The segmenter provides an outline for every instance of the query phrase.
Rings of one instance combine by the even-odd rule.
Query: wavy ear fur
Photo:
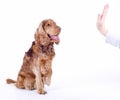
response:
[[[45,25],[45,21],[42,21],[38,28],[37,29],[34,36],[35,38],[35,42],[37,42],[40,46],[40,44],[44,46],[44,45],[48,45],[50,41],[50,40],[46,32],[45,31],[44,27]]]

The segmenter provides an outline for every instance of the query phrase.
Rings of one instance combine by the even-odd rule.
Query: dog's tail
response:
[[[11,79],[6,79],[6,82],[7,84],[16,83],[16,81]]]

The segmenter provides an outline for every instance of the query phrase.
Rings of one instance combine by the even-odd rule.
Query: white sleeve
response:
[[[116,47],[120,48],[120,34],[113,34],[109,32],[108,32],[106,36],[106,42]]]

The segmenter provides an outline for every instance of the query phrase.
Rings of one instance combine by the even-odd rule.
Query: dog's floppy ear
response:
[[[35,36],[35,41],[40,44],[43,45],[47,45],[50,41],[50,40],[46,32],[45,31],[44,27],[46,22],[46,20],[43,20],[40,24],[35,33],[34,38]]]
[[[43,20],[40,24],[38,30],[40,34],[45,34],[46,33],[44,28],[45,26],[46,20]]]

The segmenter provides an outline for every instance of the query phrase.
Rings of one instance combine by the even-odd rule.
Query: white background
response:
[[[105,43],[105,38],[97,31],[96,26],[97,15],[102,12],[103,6],[107,3],[109,3],[110,9],[107,18],[106,24],[108,28],[116,33],[116,32],[120,33],[120,4],[119,0],[1,0],[0,3],[0,98],[3,100],[64,100],[120,100],[120,50],[117,48]],[[52,18],[62,29],[60,36],[60,44],[55,46],[56,55],[53,61],[53,71],[52,82],[50,87],[45,87],[48,93],[45,95],[41,95],[37,94],[36,90],[34,91],[22,90],[18,89],[13,85],[7,85],[5,81],[7,78],[11,78],[16,79],[18,72],[21,67],[24,54],[30,47],[32,42],[34,39],[34,33],[39,24],[42,20],[48,18]]]

